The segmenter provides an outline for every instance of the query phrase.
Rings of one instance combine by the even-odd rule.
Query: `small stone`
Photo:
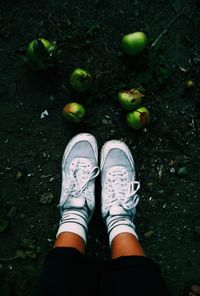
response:
[[[178,175],[181,176],[187,176],[188,174],[188,168],[186,167],[180,167],[177,172]]]
[[[114,134],[116,131],[117,130],[113,129],[110,131],[111,135],[115,135]]]
[[[139,15],[139,11],[136,10],[135,12],[135,16],[138,17]]]
[[[143,130],[144,133],[147,133],[148,131],[147,127],[146,129],[145,127]]]
[[[49,116],[49,114],[47,110],[45,110],[41,113],[40,118],[41,119],[42,119]]]
[[[72,23],[70,19],[68,18],[66,18],[66,22],[68,26],[71,26]]]
[[[49,238],[47,238],[47,242],[50,243],[54,242],[53,241],[53,239]]]
[[[175,172],[175,168],[173,167],[171,168],[170,169],[170,173],[174,174]]]
[[[55,98],[52,94],[49,98],[50,101],[54,101],[55,99]]]
[[[26,176],[31,177],[35,175],[32,173],[30,173]]]
[[[153,235],[155,231],[154,230],[151,230],[147,231],[144,235],[144,237],[148,239],[149,238]]]
[[[105,119],[103,119],[102,122],[102,124],[107,125],[109,124],[109,120]]]
[[[8,171],[11,171],[12,168],[10,167],[6,167],[4,168]]]
[[[25,174],[24,171],[20,170],[19,169],[16,173],[16,180],[19,180],[17,181],[22,180],[25,178]]]
[[[50,192],[49,192],[42,194],[42,195],[40,199],[40,203],[43,204],[50,204],[54,198],[53,194]]]

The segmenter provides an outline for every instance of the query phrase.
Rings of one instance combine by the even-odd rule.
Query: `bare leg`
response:
[[[135,209],[139,200],[138,194],[136,194],[140,187],[140,183],[135,180],[135,167],[131,152],[126,144],[117,140],[112,140],[105,143],[101,151],[101,173],[102,177],[101,181],[102,187],[102,214],[104,218],[109,236],[109,243],[111,247],[111,255],[112,259],[124,256],[133,256],[131,255],[146,256],[137,238],[133,221],[135,216],[136,211]]]
[[[83,239],[78,235],[74,233],[70,232],[63,232],[59,234],[54,244],[54,248],[57,247],[68,247],[77,249],[80,252],[84,254],[85,252],[85,243]]]
[[[123,256],[134,256],[132,255],[139,256],[145,256],[145,254],[138,240],[134,235],[130,233],[125,232],[117,235],[113,240],[111,246],[111,255],[112,259],[114,259]]]

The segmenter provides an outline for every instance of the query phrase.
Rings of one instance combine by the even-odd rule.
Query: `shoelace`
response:
[[[113,190],[112,194],[110,190],[111,196],[107,201],[106,207],[110,208],[114,203],[117,205],[121,205],[125,210],[129,210],[132,209],[137,206],[137,205],[139,201],[139,196],[140,195],[136,194],[140,187],[140,182],[134,180],[134,178],[130,183],[129,190],[126,194],[125,190],[127,190],[127,187],[129,182],[127,178],[125,178],[125,171],[120,170],[116,170],[112,172],[111,176],[109,178]]]
[[[88,185],[92,180],[96,178],[99,173],[99,169],[96,165],[89,173],[88,168],[88,166],[84,161],[78,160],[75,168],[69,171],[69,175],[67,177],[67,183],[63,186],[65,187],[64,192],[66,197],[71,197],[78,198],[83,192],[84,194],[86,189],[88,190],[87,195],[91,195],[92,194],[89,189]],[[62,202],[57,206],[62,207],[63,207],[67,199],[65,197]],[[86,179],[83,183],[79,181],[86,177]],[[87,177],[85,176],[88,175]],[[79,184],[82,183],[81,185]]]

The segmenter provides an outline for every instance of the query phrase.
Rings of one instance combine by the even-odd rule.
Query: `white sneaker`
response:
[[[105,143],[101,151],[101,162],[100,166],[101,172],[101,179],[102,189],[101,206],[102,216],[108,228],[110,243],[116,235],[122,232],[132,232],[137,238],[133,221],[136,211],[136,207],[138,203],[139,199],[138,195],[136,193],[140,187],[140,182],[135,181],[135,167],[132,155],[127,145],[120,141],[116,140],[112,140]]]
[[[82,225],[86,233],[87,229],[87,226],[93,214],[95,206],[94,183],[95,179],[99,173],[99,169],[97,165],[98,161],[98,151],[96,139],[91,134],[81,133],[72,138],[65,149],[62,162],[62,185],[61,196],[59,204],[62,218],[60,222],[60,227],[57,235],[64,231],[69,231],[77,233],[76,229],[79,226],[76,224]],[[78,234],[85,239],[85,234],[82,229]]]

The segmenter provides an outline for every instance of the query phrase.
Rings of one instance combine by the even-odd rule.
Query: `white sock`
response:
[[[63,211],[62,216],[59,227],[56,237],[58,237],[59,234],[63,232],[71,232],[76,234],[80,236],[85,242],[86,243],[87,241],[86,236],[88,228],[88,213],[86,209],[84,208],[79,209],[75,208],[73,209],[67,209]]]
[[[135,231],[135,226],[133,222],[131,220],[130,216],[126,215],[117,215],[113,216],[109,215],[106,219],[106,223],[109,236],[109,244],[111,247],[112,241],[118,234],[126,232],[133,234],[137,239],[138,237]]]

